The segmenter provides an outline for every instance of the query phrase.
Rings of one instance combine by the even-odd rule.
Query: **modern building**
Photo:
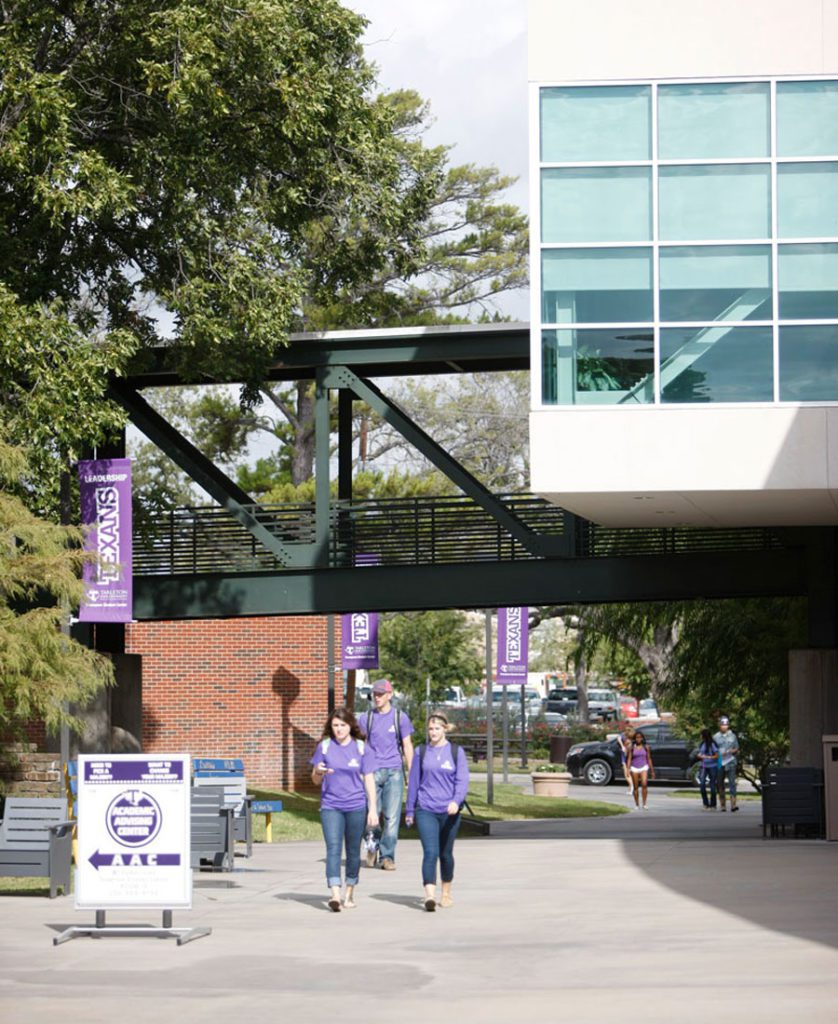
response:
[[[828,525],[838,523],[838,2],[834,0],[587,0],[530,0],[530,41],[532,200],[532,375],[531,454],[533,491],[595,522],[616,526],[683,525]]]

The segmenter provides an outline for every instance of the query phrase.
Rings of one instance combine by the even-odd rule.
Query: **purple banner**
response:
[[[342,614],[341,629],[342,668],[346,670],[377,668],[379,664],[378,638],[379,616],[377,612]],[[356,566],[380,565],[380,556],[375,554],[356,554],[355,559]]]
[[[503,685],[521,685],[527,683],[528,653],[528,608],[524,607],[498,608],[497,683]]]
[[[103,459],[79,462],[79,470],[82,525],[91,527],[85,541],[85,548],[98,554],[98,561],[84,566],[85,596],[79,609],[79,620],[83,622],[129,622],[132,618],[132,515],[131,459]]]

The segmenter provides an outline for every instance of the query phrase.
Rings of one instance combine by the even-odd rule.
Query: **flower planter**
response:
[[[534,795],[539,796],[564,797],[568,796],[571,774],[566,772],[533,772],[531,774]]]

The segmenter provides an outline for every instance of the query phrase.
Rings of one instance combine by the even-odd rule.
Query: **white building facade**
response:
[[[838,0],[642,0],[530,1],[532,353],[531,465],[533,491],[587,518],[612,526],[830,525],[838,523]]]

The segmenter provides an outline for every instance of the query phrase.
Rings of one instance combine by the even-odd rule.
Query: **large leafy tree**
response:
[[[380,96],[378,104],[392,123],[394,153],[401,167],[400,207],[403,217],[386,225],[394,232],[383,258],[371,261],[357,242],[359,226],[355,220],[325,215],[307,227],[298,268],[304,279],[303,300],[298,310],[297,329],[314,331],[456,322],[498,316],[497,297],[527,284],[528,266],[527,217],[503,198],[513,180],[493,168],[451,164],[451,147],[425,147],[422,136],[429,119],[428,107],[415,92],[403,91]],[[195,433],[229,438],[231,446],[216,453],[229,460],[240,453],[241,431],[252,437],[267,437],[279,441],[272,486],[301,485],[311,478],[314,467],[314,396],[312,383],[303,381],[290,385],[261,385],[262,406],[242,411],[238,397],[228,393],[196,405]],[[511,448],[525,431],[500,430],[495,407],[504,403],[525,423],[525,375],[509,376],[498,392],[498,398],[477,423],[477,404],[490,391],[485,380],[465,384],[459,395],[446,388],[450,436],[458,419],[455,409],[469,403],[469,429],[476,470],[487,455],[477,452],[478,438],[487,437],[486,450],[494,450],[504,438]],[[400,445],[359,402],[356,427],[362,449],[361,462],[369,462]],[[411,388],[399,392],[398,399],[420,418],[428,410],[432,427],[441,425],[443,394]],[[348,246],[357,254],[356,275],[339,282],[323,273],[334,252]],[[526,475],[525,446],[518,445],[514,476]]]
[[[383,615],[380,632],[380,664],[382,673],[392,679],[395,686],[415,703],[424,701],[429,679],[431,701],[443,700],[447,687],[479,680],[484,672],[479,651],[479,630],[462,611],[427,611]]]
[[[73,720],[63,706],[71,703],[84,704],[100,687],[113,679],[111,662],[71,639],[67,632],[70,607],[77,605],[83,589],[78,575],[85,556],[80,547],[80,530],[55,524],[33,515],[13,492],[31,474],[21,451],[0,440],[0,736],[8,737],[34,718],[54,730],[62,721]]]
[[[50,722],[60,701],[104,676],[62,637],[57,610],[78,600],[70,580],[79,563],[59,553],[62,537],[49,519],[69,519],[68,465],[111,436],[125,421],[120,410],[103,400],[108,375],[141,363],[161,340],[184,379],[241,379],[245,404],[256,399],[263,374],[312,295],[339,291],[387,266],[408,273],[419,245],[415,229],[437,184],[433,170],[412,159],[401,143],[393,109],[373,97],[374,73],[358,44],[364,20],[332,0],[30,0],[0,4],[0,439],[25,448],[30,460],[0,481],[12,561],[0,588],[3,693],[19,714],[40,715]],[[316,278],[302,269],[313,239],[319,239]],[[20,502],[44,520],[25,518]]]
[[[264,368],[297,320],[311,283],[300,268],[314,228],[321,239],[316,284],[323,291],[341,290],[381,266],[411,266],[416,224],[435,185],[402,151],[390,108],[371,97],[375,77],[358,44],[364,20],[332,0],[65,0],[30,0],[0,7],[0,297],[5,297],[5,325],[34,350],[31,364],[16,368],[26,394],[39,386],[38,367],[76,335],[75,369],[95,373],[122,366],[126,352],[168,337],[180,371],[189,379],[242,379],[246,400],[255,398]],[[79,429],[57,446],[59,456],[71,458],[109,424],[93,423],[71,393],[59,408],[75,408]]]

